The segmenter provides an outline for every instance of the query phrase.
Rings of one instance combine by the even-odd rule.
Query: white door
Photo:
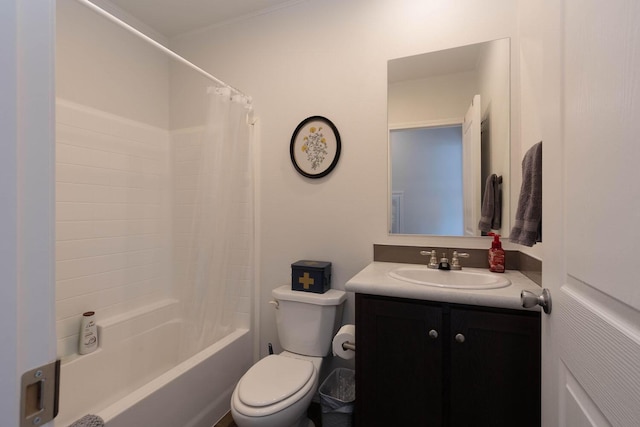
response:
[[[640,252],[640,73],[640,3],[636,0],[548,0],[545,6],[544,33],[544,78],[545,86],[543,128],[543,243],[544,247],[543,284],[552,291],[552,313],[543,316],[543,393],[543,426],[640,426]]]
[[[0,2],[0,95],[0,426],[20,426],[20,388],[22,373],[56,360],[53,263],[54,257],[53,237],[54,221],[53,179],[54,175],[53,103],[54,93],[54,27],[55,1],[8,0]],[[33,425],[45,425],[41,422]]]
[[[475,95],[464,117],[462,150],[463,154],[463,191],[464,235],[469,236],[479,235],[478,224],[480,217],[481,197],[481,110],[480,95]]]

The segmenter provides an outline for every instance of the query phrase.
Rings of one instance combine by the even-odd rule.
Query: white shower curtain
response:
[[[246,97],[238,95],[231,96],[229,88],[210,88],[208,92],[209,106],[201,147],[199,173],[186,267],[186,276],[182,286],[183,327],[180,352],[183,360],[220,339],[235,329],[238,321],[248,324],[253,277],[253,176],[250,126],[246,121],[252,107]]]

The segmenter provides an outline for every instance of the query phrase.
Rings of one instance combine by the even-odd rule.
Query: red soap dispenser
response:
[[[502,247],[500,239],[500,235],[492,232],[487,234],[494,237],[492,245],[488,252],[489,270],[492,272],[504,273],[505,269],[505,253]]]

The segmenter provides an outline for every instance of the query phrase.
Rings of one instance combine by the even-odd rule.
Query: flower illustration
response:
[[[307,159],[311,164],[311,168],[315,170],[322,164],[328,153],[326,140],[321,132],[322,127],[317,128],[313,126],[309,128],[309,135],[304,137],[305,144],[301,148],[307,155]]]

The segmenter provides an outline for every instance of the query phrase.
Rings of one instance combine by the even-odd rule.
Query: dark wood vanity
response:
[[[419,426],[437,427],[442,426],[467,427],[471,426],[514,427],[540,426],[540,312],[408,299],[356,293],[356,392],[355,425],[360,427]]]

